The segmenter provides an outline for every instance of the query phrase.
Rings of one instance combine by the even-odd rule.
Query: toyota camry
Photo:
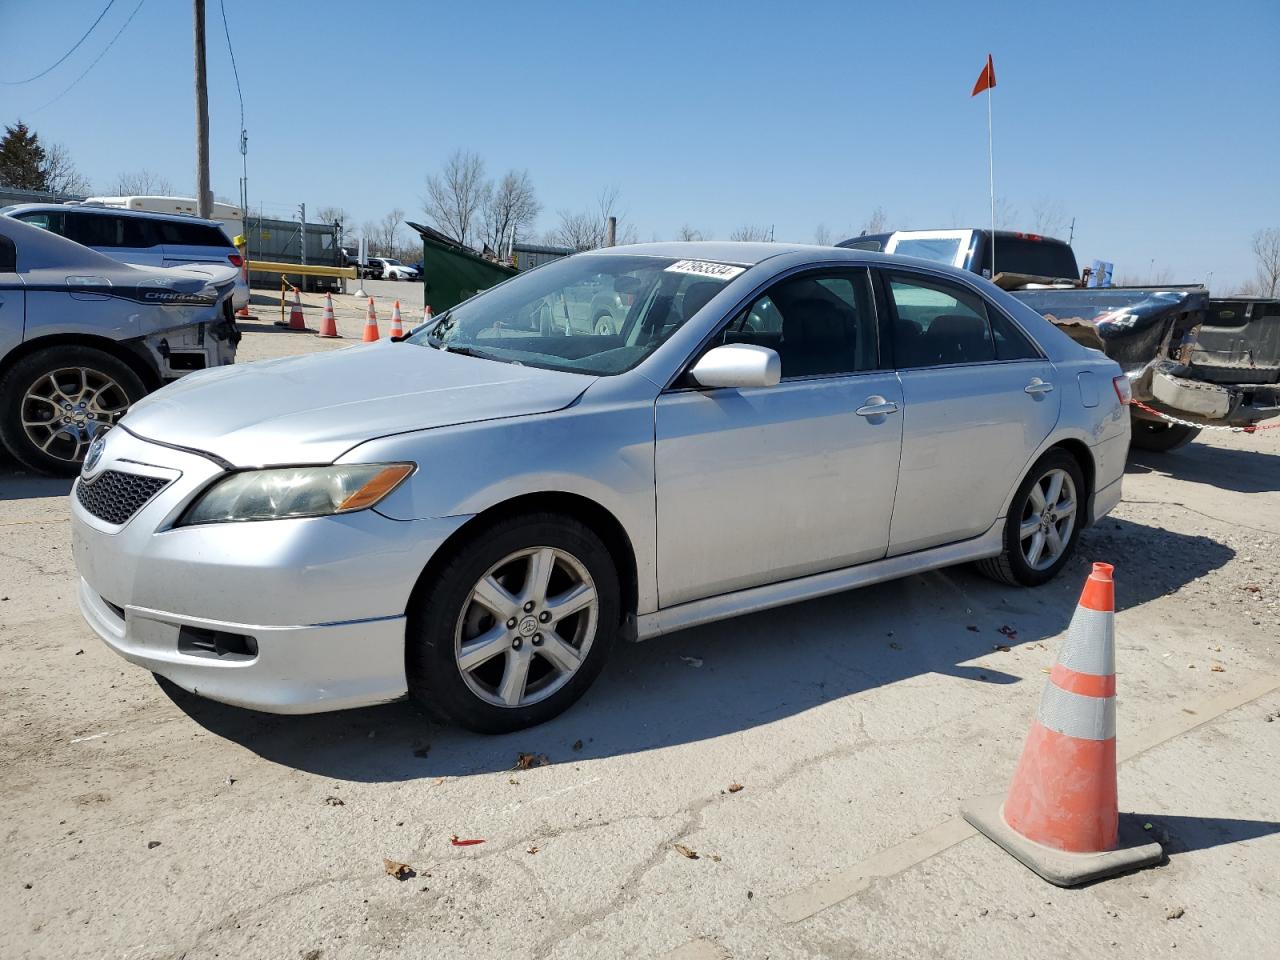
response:
[[[1070,557],[1082,529],[1116,506],[1129,439],[1128,384],[1114,360],[1076,343],[1035,312],[979,277],[937,264],[846,249],[779,244],[669,243],[610,248],[558,260],[477,295],[402,338],[331,352],[197,372],[135,404],[115,428],[96,439],[70,497],[81,609],[92,628],[123,657],[207,698],[278,713],[332,710],[412,696],[437,716],[488,733],[522,728],[561,713],[589,687],[616,644],[965,561],[1007,584],[1031,588],[1052,578]],[[626,313],[607,331],[571,323],[584,292],[607,287],[622,297]]]

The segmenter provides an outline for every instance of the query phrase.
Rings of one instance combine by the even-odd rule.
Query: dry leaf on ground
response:
[[[387,874],[394,877],[398,880],[403,881],[413,877],[417,874],[412,867],[407,864],[384,858],[384,869]]]
[[[675,844],[673,848],[683,856],[689,859],[695,860],[699,859],[699,855],[697,852],[682,844]]]
[[[744,788],[742,784],[736,782],[729,785],[728,790],[729,793],[735,793],[740,791]]]
[[[456,834],[451,836],[450,841],[453,846],[470,846],[484,843],[485,839],[462,839]]]
[[[526,770],[536,767],[547,765],[550,763],[549,758],[544,754],[525,753],[523,752],[518,754],[515,766],[512,768],[518,770]]]

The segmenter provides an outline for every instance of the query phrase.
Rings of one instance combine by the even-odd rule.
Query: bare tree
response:
[[[552,244],[569,247],[576,251],[596,249],[604,246],[607,241],[607,223],[611,216],[617,219],[616,242],[620,244],[634,243],[637,239],[635,226],[625,223],[626,213],[618,209],[617,205],[620,192],[617,186],[604,187],[598,196],[595,209],[577,212],[566,210],[559,210],[560,224],[547,233],[547,241]]]
[[[1257,231],[1252,237],[1252,245],[1256,260],[1256,281],[1260,295],[1274,299],[1280,286],[1280,228],[1269,228]]]
[[[427,196],[423,198],[423,210],[438,228],[464,245],[469,245],[492,186],[485,179],[485,164],[478,154],[458,149],[449,157],[442,172],[438,175],[432,174],[427,177]]]
[[[888,220],[887,215],[882,206],[877,206],[872,212],[864,223],[861,229],[861,234],[876,234],[886,232],[888,228]]]
[[[677,239],[681,241],[700,241],[705,239],[704,234],[699,230],[692,227],[686,223],[677,231]]]
[[[818,245],[825,246],[832,245],[833,237],[832,233],[825,223],[819,223],[814,231],[813,242]]]
[[[92,189],[87,179],[76,168],[66,147],[59,143],[46,148],[43,170],[47,180],[47,189],[53,193],[85,196],[91,193]]]
[[[1035,202],[1032,208],[1032,228],[1035,233],[1046,236],[1057,237],[1067,229],[1067,217],[1060,202],[1048,198],[1042,197]]]
[[[347,220],[347,214],[344,208],[330,205],[321,207],[317,210],[315,215],[318,221],[324,223],[331,224],[338,222],[345,224]]]
[[[144,168],[137,171],[118,174],[108,194],[114,196],[171,196],[175,192],[172,184],[167,178],[148,169]]]
[[[527,171],[510,170],[496,185],[491,187],[481,213],[485,245],[499,255],[503,255],[511,243],[535,221],[541,209],[533,184]]]
[[[997,196],[996,201],[995,213],[996,229],[1002,230],[1017,226],[1018,212],[1017,208],[1011,204],[1007,197]]]
[[[370,244],[377,256],[396,257],[399,252],[398,236],[400,225],[403,221],[405,211],[397,208],[384,215],[373,227],[373,231],[370,235]]]
[[[769,241],[772,236],[772,229],[757,225],[746,224],[737,228],[730,233],[729,239],[733,241]]]

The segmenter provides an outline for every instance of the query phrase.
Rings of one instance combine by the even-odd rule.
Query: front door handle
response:
[[[863,417],[880,416],[897,412],[900,406],[895,402],[887,401],[883,396],[875,395],[867,398],[864,404],[855,410],[856,414]]]
[[[1052,384],[1044,381],[1036,377],[1024,388],[1024,392],[1030,395],[1035,396],[1043,395],[1052,392],[1054,388]]]

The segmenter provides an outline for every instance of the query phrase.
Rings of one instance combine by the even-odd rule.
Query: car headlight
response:
[[[178,521],[180,526],[223,522],[323,516],[353,512],[373,506],[393,491],[416,467],[411,463],[360,464],[262,469],[234,473],[217,482],[203,493]]]

